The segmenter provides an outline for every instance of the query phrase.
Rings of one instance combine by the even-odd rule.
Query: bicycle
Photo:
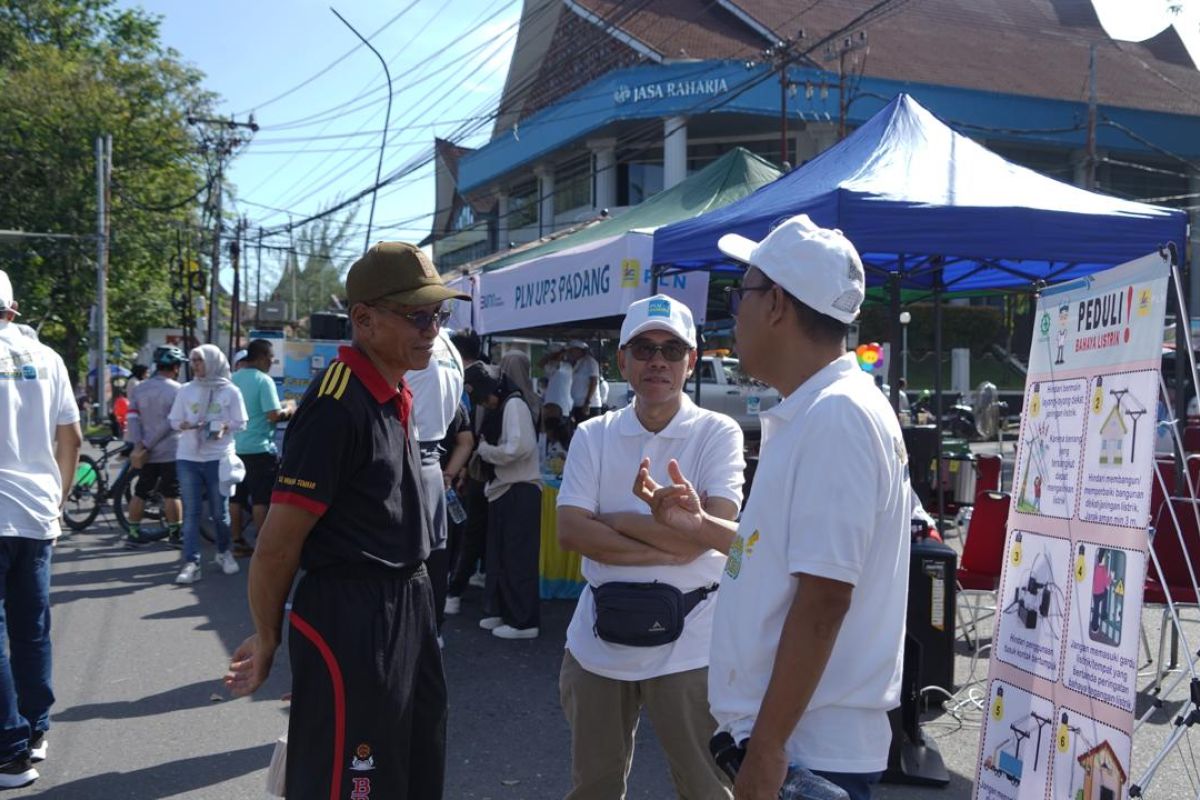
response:
[[[115,518],[125,533],[130,530],[127,510],[133,491],[134,479],[140,472],[127,459],[134,446],[111,435],[87,436],[88,443],[102,450],[98,458],[86,454],[80,456],[73,486],[66,499],[63,510],[63,519],[72,531],[83,531],[93,523],[104,506],[111,501]],[[145,500],[143,522],[161,523],[163,519],[163,499],[157,489]],[[109,473],[109,461],[119,457],[123,460],[120,467],[110,486]],[[116,440],[117,446],[109,447]]]

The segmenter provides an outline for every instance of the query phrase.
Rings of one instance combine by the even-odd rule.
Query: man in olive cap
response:
[[[407,243],[379,243],[352,265],[346,281],[353,342],[310,384],[288,429],[278,479],[249,570],[249,600],[256,631],[234,654],[226,683],[237,697],[251,693],[267,678],[282,635],[284,605],[298,568],[304,568],[289,614],[293,702],[289,724],[287,776],[288,799],[368,796],[431,800],[442,798],[446,723],[446,690],[435,625],[432,588],[424,564],[429,554],[429,516],[422,499],[418,452],[411,428],[412,397],[401,376],[428,365],[438,331],[451,314],[445,301],[469,298],[445,286],[427,255]]]

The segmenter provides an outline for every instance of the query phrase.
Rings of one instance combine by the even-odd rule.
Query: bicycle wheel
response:
[[[130,502],[134,495],[134,488],[139,470],[127,467],[119,476],[113,490],[114,513],[121,528],[127,533],[130,529],[128,511]],[[164,516],[162,494],[155,488],[143,502],[143,511],[141,524],[143,528],[150,529],[162,527]]]
[[[74,531],[81,531],[87,528],[98,516],[106,494],[106,480],[103,472],[92,457],[83,454],[79,460],[73,486],[66,499],[63,509],[63,518],[69,528]]]

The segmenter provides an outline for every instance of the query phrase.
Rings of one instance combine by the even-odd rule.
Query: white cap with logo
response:
[[[728,256],[757,268],[791,295],[816,311],[846,323],[854,322],[865,295],[865,276],[860,256],[854,246],[839,230],[819,228],[804,214],[787,219],[774,228],[761,242],[755,242],[738,234],[725,234],[718,242],[719,249]]]
[[[6,272],[0,269],[0,311],[7,311],[11,310],[13,314],[20,315],[17,311],[11,307],[15,299],[11,282]]]
[[[631,340],[642,333],[653,330],[662,330],[673,334],[694,349],[696,345],[695,327],[691,311],[685,304],[664,294],[658,294],[633,303],[629,306],[621,328],[619,346],[623,347]]]

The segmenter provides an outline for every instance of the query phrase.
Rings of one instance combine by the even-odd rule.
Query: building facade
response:
[[[832,145],[903,90],[952,126],[1009,159],[1054,177],[1126,198],[1186,208],[1200,207],[1200,73],[1172,28],[1142,44],[1115,42],[1102,30],[1089,0],[832,0],[801,3],[785,0],[526,0],[515,49],[490,142],[474,151],[438,141],[437,210],[430,238],[435,260],[445,272],[604,214],[618,214],[740,145],[776,162],[799,166]]]

